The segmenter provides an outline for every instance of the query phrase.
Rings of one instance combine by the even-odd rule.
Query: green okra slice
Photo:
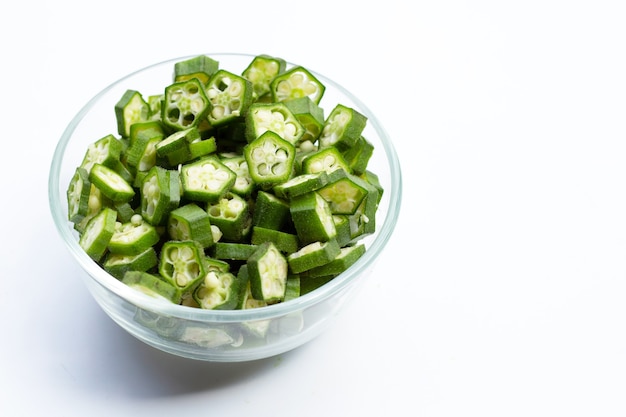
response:
[[[217,151],[217,145],[215,137],[210,137],[206,139],[196,140],[192,142],[188,145],[191,160],[195,160],[209,155]]]
[[[352,246],[348,246],[341,248],[339,254],[334,259],[327,263],[307,270],[305,275],[308,277],[313,277],[336,276],[344,272],[358,260],[365,253],[366,249],[363,244],[359,244]]]
[[[126,272],[131,271],[141,271],[145,272],[152,269],[158,265],[158,256],[154,247],[151,246],[142,252],[134,255],[127,255],[111,253],[108,253],[102,267],[110,274],[118,279],[122,279]]]
[[[347,215],[333,215],[333,221],[335,225],[336,233],[336,239],[340,247],[343,247],[349,244],[352,240],[351,223]]]
[[[147,101],[146,99],[149,109],[149,113],[148,120],[155,121],[161,121],[162,105],[164,98],[164,94],[157,94],[148,96]],[[132,125],[131,128],[132,130]]]
[[[115,203],[126,202],[130,201],[135,196],[135,191],[131,185],[121,176],[112,169],[97,163],[93,165],[89,175],[89,181],[101,191],[103,195]]]
[[[338,169],[342,169],[345,171],[350,172],[350,168],[340,151],[334,147],[327,147],[308,153],[301,162],[302,166],[301,170],[304,173],[315,173],[323,171],[330,173]]]
[[[211,76],[219,70],[219,62],[211,57],[204,55],[199,55],[194,57],[175,63],[174,68],[174,81],[179,82],[186,81],[193,78],[197,78],[203,85],[207,84]]]
[[[269,302],[281,301],[285,295],[286,282],[288,274],[288,267],[287,260],[276,247],[273,243],[267,242],[258,246],[254,253],[249,257],[246,263],[250,285],[250,290],[254,299]]]
[[[159,273],[165,280],[184,293],[195,288],[195,287],[203,278],[206,274],[205,263],[205,256],[202,247],[193,241],[168,241],[163,244],[160,255],[159,268]]]
[[[110,240],[115,230],[117,214],[113,209],[104,206],[101,211],[89,220],[84,230],[79,239],[79,244],[93,260],[98,261],[102,258],[105,253]]]
[[[88,210],[86,214],[83,219],[78,222],[74,222],[74,229],[81,234],[84,232],[86,226],[91,219],[101,211],[103,207],[110,206],[108,200],[104,197],[99,189],[92,184],[91,183],[89,191]]]
[[[143,252],[157,243],[161,239],[155,227],[144,221],[140,214],[135,214],[129,222],[123,223],[117,222],[114,233],[109,241],[108,248],[109,252],[122,255],[136,255]]]
[[[286,101],[284,103],[304,128],[304,133],[299,140],[299,142],[307,141],[313,143],[317,141],[324,127],[325,121],[323,109],[317,104],[312,101],[310,97],[306,96]]]
[[[173,285],[157,276],[143,271],[127,271],[124,275],[121,281],[130,287],[145,294],[155,298],[165,300],[175,304],[179,304],[181,299],[181,291]]]
[[[301,295],[300,284],[300,276],[297,274],[289,274],[286,283],[285,296],[283,302],[285,302],[297,298]]]
[[[286,61],[282,58],[270,56],[265,54],[261,54],[254,57],[247,67],[243,70],[242,75],[245,78],[251,83],[255,100],[260,97],[264,96],[270,92],[270,84],[273,79],[285,70],[286,66]]]
[[[270,91],[273,101],[278,102],[291,100],[306,96],[310,98],[315,104],[319,104],[325,91],[325,87],[323,83],[308,70],[301,66],[295,66],[279,75],[274,78],[270,85]]]
[[[149,120],[150,108],[148,104],[144,99],[140,92],[128,88],[116,104],[114,108],[117,124],[118,133],[123,137],[130,137],[130,126],[135,123]]]
[[[230,272],[230,263],[224,260],[212,258],[213,257],[205,257],[205,263],[207,272],[211,271]]]
[[[290,208],[288,203],[284,200],[269,192],[259,190],[254,203],[254,210],[252,216],[252,225],[269,229],[280,230],[286,225],[289,220],[290,214]]]
[[[194,240],[204,248],[208,248],[214,244],[210,218],[206,211],[194,203],[189,203],[175,209],[170,212],[168,220],[168,232],[171,239],[176,240]]]
[[[340,175],[332,175],[337,179],[318,190],[318,193],[329,203],[330,209],[333,214],[353,214],[366,196],[371,188],[368,183],[355,175],[350,174],[341,169],[333,172]]]
[[[180,193],[179,176],[178,171],[168,170],[159,166],[154,166],[143,179],[140,188],[141,203],[140,204],[140,213],[147,222],[155,226],[164,225],[166,222],[171,211],[178,207],[180,200]]]
[[[368,189],[368,193],[352,215],[348,216],[350,227],[352,242],[355,242],[365,236],[374,233],[376,228],[376,213],[378,208],[379,198],[379,192],[376,187],[366,182]]]
[[[294,145],[298,144],[306,131],[303,126],[284,103],[262,103],[256,102],[249,107],[245,120],[246,124],[245,134],[247,143],[252,142],[267,131],[273,132],[285,140]]]
[[[228,192],[217,201],[212,203],[208,203],[206,211],[208,214],[211,224],[218,227],[222,233],[224,239],[230,241],[240,241],[247,233],[251,224],[250,209],[247,201],[240,196],[232,192]]]
[[[205,119],[209,109],[209,101],[205,94],[204,87],[196,77],[185,81],[175,82],[165,88],[161,119],[166,126],[174,130],[180,130],[192,127],[197,126]]]
[[[292,253],[287,256],[288,265],[291,272],[297,274],[326,264],[332,261],[336,256],[340,254],[340,247],[335,239],[324,242],[313,242],[303,247],[296,252]]]
[[[236,174],[236,179],[231,188],[231,191],[243,197],[247,197],[251,195],[254,189],[254,183],[249,171],[247,161],[243,155],[234,155],[230,156],[225,156],[220,158],[223,164]]]
[[[228,272],[212,270],[207,273],[204,278],[193,292],[193,297],[201,308],[206,309],[235,309],[238,304],[241,293],[240,285],[241,281],[235,274]]]
[[[361,136],[367,122],[367,118],[363,115],[354,109],[338,103],[331,112],[326,120],[321,134],[319,138],[319,146],[323,148],[326,147],[334,146],[341,150],[348,149],[354,146]]]
[[[369,161],[373,155],[374,147],[372,143],[368,141],[365,137],[361,136],[356,142],[353,147],[346,149],[341,152],[344,159],[352,171],[356,175],[361,175],[366,172]]]
[[[281,252],[289,254],[297,251],[299,247],[299,241],[297,235],[279,230],[263,228],[264,227],[253,226],[250,240],[253,245],[260,245],[266,242],[272,242]]]
[[[181,179],[184,197],[194,201],[209,202],[214,202],[219,200],[222,196],[228,192],[236,180],[236,174],[220,161],[218,157],[212,155],[200,159],[194,162],[182,165],[181,170]]]
[[[297,197],[291,200],[290,207],[290,212],[300,243],[304,245],[318,241],[324,242],[335,238],[337,233],[332,213],[328,203],[318,192],[314,191]]]
[[[112,169],[116,168],[120,159],[123,147],[122,142],[112,135],[107,135],[90,144],[86,151],[80,166],[88,172],[91,171],[92,166],[97,163],[108,167]]]
[[[91,183],[89,180],[89,173],[85,168],[77,167],[73,176],[71,179],[66,193],[68,205],[68,219],[74,223],[78,223],[84,219],[89,213],[89,202],[91,191]]]
[[[190,145],[192,142],[200,140],[200,134],[197,128],[192,127],[184,130],[177,131],[166,137],[155,145],[156,155],[161,158],[165,158],[168,162],[170,166],[175,166],[187,162],[193,158],[190,149]]]
[[[313,191],[319,190],[328,184],[329,178],[326,170],[309,174],[302,174],[295,176],[283,183],[276,185],[273,189],[274,193],[278,196],[285,199],[290,200],[295,197]]]
[[[284,182],[291,176],[294,166],[294,161],[296,150],[292,144],[271,131],[267,131],[244,147],[244,155],[247,162],[250,175],[256,185],[262,188],[270,188],[275,185]]]
[[[310,293],[315,290],[321,287],[335,278],[335,275],[324,276],[318,277],[307,277],[305,273],[300,276],[300,296]]]
[[[240,268],[237,275],[240,279],[243,286],[237,309],[245,310],[265,307],[269,305],[269,303],[265,301],[256,299],[252,296],[251,289],[251,285],[249,281],[249,274],[247,265],[243,264]],[[242,323],[242,328],[252,335],[261,338],[265,337],[270,327],[271,320],[263,320],[247,321]]]
[[[253,254],[257,248],[257,245],[245,243],[229,242],[216,242],[212,249],[212,257],[219,260],[244,261],[248,259]]]
[[[208,119],[211,126],[218,127],[239,120],[244,116],[252,102],[252,86],[248,80],[231,72],[224,70],[219,70],[212,75],[206,87],[206,95],[209,101],[209,106]]]

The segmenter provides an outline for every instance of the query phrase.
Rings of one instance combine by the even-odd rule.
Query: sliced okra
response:
[[[299,247],[299,241],[297,235],[290,233],[278,230],[265,228],[257,226],[253,226],[250,240],[253,245],[260,245],[266,242],[272,242],[281,252],[289,254],[297,251]]]
[[[240,241],[247,233],[251,224],[250,210],[247,201],[240,196],[232,192],[228,192],[217,201],[212,203],[208,203],[206,211],[210,220],[211,224],[217,226],[223,234],[223,239],[230,241]]]
[[[133,146],[134,142],[142,140],[148,140],[157,137],[161,139],[165,137],[165,132],[162,124],[160,121],[150,120],[149,121],[137,122],[130,126],[129,147]]]
[[[141,271],[145,272],[152,269],[158,265],[158,256],[155,249],[151,246],[139,254],[131,255],[108,253],[106,259],[103,264],[103,268],[109,273],[115,277],[121,280],[127,271]]]
[[[151,137],[141,136],[137,140],[132,141],[126,153],[126,159],[127,165],[133,168],[137,172],[144,172],[148,171],[157,164],[157,157],[156,148],[158,143],[162,140],[162,136],[157,136]]]
[[[247,67],[242,71],[242,76],[248,80],[252,85],[255,100],[269,93],[270,91],[270,84],[273,79],[285,70],[286,66],[286,62],[284,59],[263,54],[254,57]]]
[[[301,66],[295,66],[279,75],[273,79],[270,85],[270,90],[273,101],[277,102],[290,100],[308,96],[315,104],[319,104],[325,91],[325,86],[308,70]]]
[[[91,219],[100,212],[103,207],[109,205],[108,199],[104,197],[99,189],[92,184],[91,184],[89,189],[89,193],[88,208],[87,212],[83,219],[78,222],[74,222],[74,229],[78,231],[81,235],[84,231],[86,226]]]
[[[222,196],[228,192],[236,180],[236,174],[225,165],[215,156],[207,156],[194,162],[182,165],[181,172],[181,178],[184,196],[191,200],[206,202],[214,202],[219,200]]]
[[[99,189],[104,196],[117,203],[130,201],[135,196],[135,191],[131,185],[126,181],[116,172],[112,169],[100,164],[94,164],[89,174],[89,181]]]
[[[314,173],[324,171],[330,173],[338,169],[342,169],[350,173],[350,168],[340,151],[334,147],[327,147],[308,153],[302,161],[302,173]]]
[[[351,148],[346,149],[341,152],[344,159],[349,166],[352,172],[357,175],[361,175],[365,173],[370,159],[373,154],[374,148],[373,144],[365,138],[362,135]]]
[[[122,143],[112,135],[107,135],[90,144],[86,151],[80,166],[89,172],[94,164],[98,163],[106,166],[110,168],[115,168],[119,162],[123,147]]]
[[[310,97],[307,96],[283,102],[304,128],[304,133],[299,140],[299,143],[307,141],[313,143],[317,141],[324,127],[325,122],[323,109],[317,104],[312,101]]]
[[[207,156],[217,151],[217,145],[215,137],[210,137],[206,139],[196,140],[189,144],[189,151],[191,159],[192,160],[198,159],[202,157]]]
[[[204,278],[193,292],[193,297],[201,308],[206,309],[234,309],[239,302],[241,292],[240,287],[240,280],[234,273],[213,270],[206,273]]]
[[[284,103],[260,103],[256,102],[249,107],[246,117],[246,127],[245,134],[247,143],[251,142],[263,134],[268,131],[272,131],[283,139],[294,145],[298,143],[306,131],[303,126]]]
[[[252,225],[270,229],[279,230],[283,228],[287,222],[290,215],[290,211],[289,204],[284,200],[271,193],[260,190],[257,194],[254,205],[254,210],[252,216]]]
[[[341,175],[332,175],[337,179],[318,190],[319,194],[329,203],[330,209],[333,214],[353,214],[361,203],[367,194],[369,189],[371,188],[367,182],[356,176],[348,173],[343,170],[337,170],[332,174],[343,174]]]
[[[287,259],[290,271],[297,274],[326,264],[332,261],[336,256],[340,254],[340,247],[335,239],[324,242],[314,242],[307,245],[295,252],[288,255]]]
[[[325,242],[336,237],[336,230],[334,220],[328,202],[318,193],[314,191],[292,199],[290,203],[290,213],[301,244],[305,245],[317,241]]]
[[[115,105],[114,109],[117,123],[117,129],[119,134],[123,137],[130,137],[130,126],[135,123],[149,120],[148,119],[150,114],[150,107],[141,94],[137,91],[130,89],[126,91]]]
[[[71,179],[66,193],[68,205],[68,220],[74,223],[79,223],[89,214],[89,202],[91,191],[91,183],[89,180],[89,173],[85,168],[77,167],[73,176]]]
[[[184,293],[194,288],[203,278],[206,274],[205,263],[204,264],[205,256],[202,247],[193,241],[168,241],[163,244],[161,251],[159,266],[159,273],[167,281]]]
[[[265,301],[255,299],[251,292],[251,285],[249,281],[249,274],[247,265],[242,265],[237,274],[241,281],[243,288],[237,308],[243,310],[259,308],[265,307],[269,305],[269,303]],[[265,337],[269,329],[272,320],[265,319],[265,320],[247,321],[242,323],[242,328],[255,337],[261,338]]]
[[[164,97],[164,94],[158,94],[156,95],[152,95],[148,96],[147,101],[146,99],[149,109],[149,114],[148,119],[154,121],[161,121],[162,105]]]
[[[362,244],[358,244],[353,246],[348,246],[341,248],[339,254],[331,261],[323,265],[306,270],[306,277],[321,277],[334,275],[335,276],[345,271],[357,261],[365,252],[365,246]]]
[[[84,230],[79,239],[79,244],[93,260],[98,261],[102,258],[105,253],[110,240],[115,230],[117,214],[113,209],[104,206],[101,211],[90,219],[86,225]]]
[[[290,274],[287,279],[285,293],[284,302],[297,298],[301,295],[300,292],[300,276],[297,274]]]
[[[255,251],[246,262],[250,285],[250,290],[252,295],[255,299],[267,302],[272,302],[281,301],[285,295],[285,289],[288,272],[288,267],[287,260],[276,247],[272,242],[265,242],[257,247]]]
[[[348,216],[350,226],[352,242],[355,242],[367,235],[374,233],[376,226],[376,213],[378,208],[379,196],[379,191],[371,184],[367,183],[368,190],[367,194],[361,203],[357,208],[354,213]]]
[[[175,304],[179,304],[181,297],[181,291],[170,283],[165,281],[159,277],[144,271],[127,271],[124,275],[121,281],[130,287],[154,298],[162,299]]]
[[[320,147],[336,146],[339,150],[348,149],[354,146],[361,136],[367,122],[367,118],[357,111],[350,107],[345,106],[341,104],[337,104],[331,112],[326,120],[321,134],[319,138],[319,143]]]
[[[307,277],[305,273],[300,276],[300,292],[301,296],[310,293],[326,284],[335,278],[335,275],[331,275],[318,277]]]
[[[143,252],[157,243],[161,239],[155,227],[144,221],[140,214],[135,214],[129,222],[123,223],[117,222],[114,233],[109,242],[108,247],[109,252],[122,255],[136,255]]]
[[[176,240],[194,240],[204,248],[208,248],[214,244],[211,228],[211,222],[209,216],[206,211],[194,203],[189,203],[171,211],[168,220],[168,232],[171,239]]]
[[[247,161],[243,155],[233,155],[235,156],[222,157],[220,161],[236,174],[236,179],[231,188],[231,191],[243,197],[247,197],[251,195],[254,188],[254,183],[250,175]]]
[[[205,257],[205,264],[207,272],[212,271],[230,272],[230,265],[231,264],[226,261],[209,257]]]
[[[257,248],[257,245],[245,243],[227,242],[217,242],[212,248],[212,257],[219,260],[244,261],[248,259],[254,252]]]
[[[157,226],[165,224],[170,212],[177,207],[180,201],[180,187],[178,178],[179,176],[178,171],[168,170],[159,166],[154,166],[144,178],[140,188],[141,200],[140,208],[142,217],[152,225]]]
[[[346,215],[333,215],[333,220],[335,225],[336,233],[336,239],[340,247],[343,247],[349,244],[352,240],[351,227],[351,223],[349,217]]]
[[[187,162],[192,159],[192,156],[189,147],[190,144],[195,141],[200,140],[200,134],[197,128],[193,127],[178,131],[173,133],[157,143],[155,146],[156,155],[161,158],[165,158],[168,162],[170,166],[175,166]]]
[[[209,122],[212,126],[216,127],[236,121],[244,116],[252,102],[252,86],[249,81],[242,77],[225,70],[219,70],[212,75],[206,87],[206,95],[209,101],[209,107],[208,118]]]
[[[255,184],[263,188],[270,188],[275,185],[286,181],[292,174],[296,149],[291,143],[283,139],[278,135],[271,131],[267,131],[244,147],[244,155],[247,162],[250,175]]]
[[[297,196],[305,194],[309,192],[319,190],[328,184],[328,174],[324,171],[314,173],[297,175],[283,183],[276,185],[273,190],[277,196],[289,200]]]
[[[194,57],[175,63],[174,68],[174,81],[179,82],[186,81],[193,78],[197,78],[203,85],[206,85],[213,74],[219,70],[219,62],[205,55],[199,55]]]
[[[188,80],[179,82],[175,82],[165,88],[164,99],[162,106],[162,114],[161,119],[164,124],[174,130],[180,130],[199,125],[201,121],[205,118],[209,110],[209,102],[204,91],[204,87],[196,77]]]

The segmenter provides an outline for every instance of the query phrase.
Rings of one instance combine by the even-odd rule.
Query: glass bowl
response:
[[[106,87],[86,104],[70,122],[60,138],[52,159],[49,180],[49,201],[52,215],[59,233],[74,258],[84,270],[81,278],[96,301],[111,318],[132,335],[151,346],[178,356],[201,360],[221,362],[249,361],[273,356],[291,350],[311,340],[327,328],[366,277],[371,274],[376,262],[391,236],[399,215],[402,190],[401,172],[398,159],[392,143],[382,125],[362,102],[339,84],[309,69],[327,87],[320,105],[327,115],[337,103],[353,108],[369,118],[363,134],[376,148],[367,168],[377,175],[384,190],[377,213],[376,232],[362,239],[367,249],[364,255],[346,271],[314,291],[285,302],[255,309],[218,311],[165,303],[133,289],[109,274],[91,259],[78,244],[78,236],[72,224],[68,221],[66,191],[76,167],[80,165],[88,145],[99,138],[115,131],[116,125],[114,106],[127,89],[137,90],[145,96],[160,93],[167,84],[171,83],[174,63],[192,57],[180,57],[152,65],[132,73]],[[220,67],[241,74],[255,55],[227,53],[205,54],[220,62]],[[253,329],[265,329],[257,333]]]

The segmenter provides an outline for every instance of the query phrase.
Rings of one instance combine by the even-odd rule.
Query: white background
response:
[[[626,7],[623,1],[460,1],[275,1],[199,1],[13,2],[0,13],[2,59],[0,75],[2,280],[0,287],[0,414],[4,416],[219,416],[343,416],[348,415],[425,416],[626,416]],[[344,85],[371,108],[392,137],[401,159],[405,188],[400,222],[372,277],[329,331],[297,350],[267,360],[235,364],[214,364],[177,358],[148,347],[117,327],[92,301],[52,223],[47,200],[47,175],[55,144],[71,118],[95,93],[129,72],[169,58],[209,52],[269,53],[309,67]]]

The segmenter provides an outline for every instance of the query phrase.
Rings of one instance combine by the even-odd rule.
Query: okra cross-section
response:
[[[244,147],[244,155],[248,165],[250,175],[255,183],[262,187],[271,187],[276,184],[282,183],[288,179],[292,173],[296,150],[292,144],[282,138],[274,132],[268,131]]]
[[[144,178],[140,188],[141,194],[141,214],[143,218],[151,224],[156,226],[164,224],[167,220],[169,213],[177,207],[180,201],[180,192],[179,175],[178,171],[168,170],[159,166],[154,166]]]
[[[265,242],[257,247],[255,251],[246,262],[247,267],[251,293],[254,299],[269,302],[282,300],[285,294],[286,282],[288,274],[288,267],[287,260],[276,247],[272,242]]]
[[[337,104],[325,122],[323,130],[319,138],[320,147],[324,147],[335,146],[341,150],[350,148],[356,144],[360,137],[366,125],[367,119],[365,116],[352,108],[339,104]]]
[[[195,162],[183,165],[181,169],[181,179],[184,197],[195,201],[210,202],[214,202],[230,190],[236,180],[236,174],[225,165],[216,156],[207,156]]]
[[[242,292],[241,283],[241,279],[232,273],[227,271],[212,270],[208,272],[193,293],[193,297],[201,308],[206,309],[235,309],[239,301]]]
[[[325,91],[325,86],[308,70],[300,66],[296,66],[279,75],[273,79],[270,85],[271,94],[274,101],[284,101],[298,98],[308,96],[315,104],[319,104]]]
[[[318,192],[314,191],[294,198],[290,203],[290,210],[295,228],[301,244],[305,244],[312,243],[316,241],[325,242],[336,236],[336,230],[333,216],[328,203]]]
[[[242,72],[242,76],[251,82],[255,99],[259,98],[269,93],[271,81],[278,75],[286,69],[286,62],[284,59],[267,55],[259,55],[254,57],[246,69]]]
[[[228,192],[216,202],[208,204],[207,211],[211,224],[218,227],[223,235],[223,239],[230,241],[240,241],[249,229],[251,222],[250,212],[247,201],[235,193]]]
[[[163,244],[159,266],[159,273],[169,282],[177,288],[183,293],[192,288],[203,278],[206,272],[204,261],[205,256],[201,247],[195,241],[168,241]]]
[[[198,125],[206,116],[209,109],[209,101],[204,92],[204,88],[196,77],[186,81],[174,83],[165,88],[164,100],[162,104],[162,122],[174,130],[180,130]]]
[[[248,108],[252,102],[252,87],[249,82],[244,78],[224,70],[218,70],[211,78],[206,87],[206,94],[209,101],[210,109],[208,115],[208,119],[212,126],[218,126],[223,125],[243,117]]]
[[[295,145],[299,142],[305,133],[305,129],[299,121],[284,103],[262,103],[258,102],[251,105],[246,116],[246,120],[245,133],[247,142],[251,142],[267,131],[272,131],[283,139]]]

